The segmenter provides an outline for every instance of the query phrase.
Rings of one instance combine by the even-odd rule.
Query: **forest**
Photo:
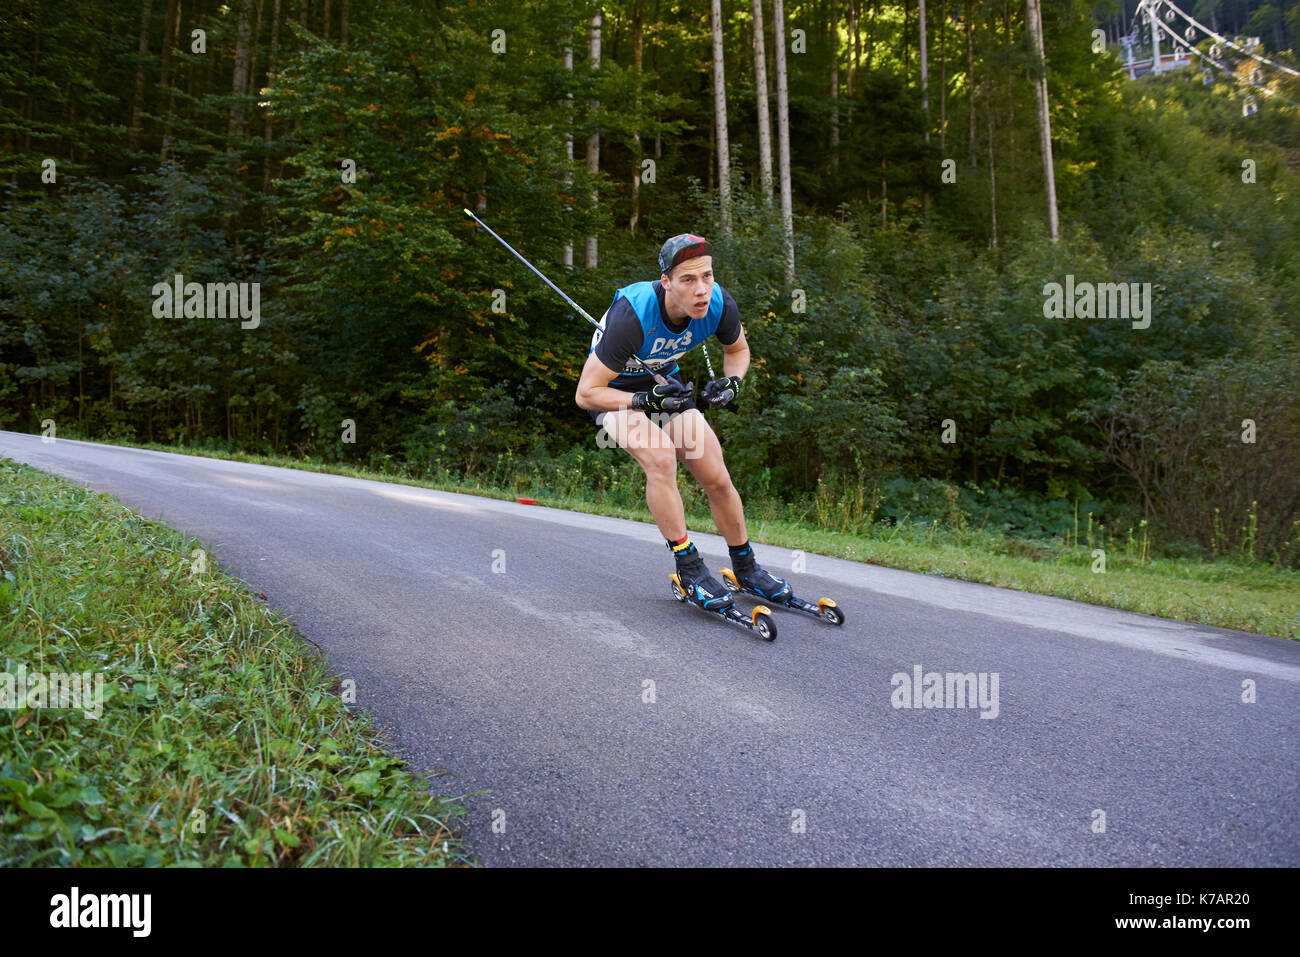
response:
[[[886,517],[951,516],[1030,537],[1058,535],[1083,507],[1115,527],[1148,529],[1172,553],[1300,566],[1300,0],[754,0],[501,3],[319,0],[9,0],[0,18],[0,428],[68,437],[284,454],[508,484],[519,469],[543,477],[632,464],[601,448],[573,394],[592,328],[463,212],[467,207],[597,318],[621,285],[656,277],[659,244],[681,231],[709,237],[717,279],[737,301],[754,359],[741,400],[710,416],[741,494],[793,503],[879,494]],[[684,361],[697,386],[708,377],[698,350]]]

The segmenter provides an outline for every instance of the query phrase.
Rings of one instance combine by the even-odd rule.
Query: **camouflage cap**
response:
[[[662,273],[667,274],[678,264],[684,261],[701,256],[710,255],[710,245],[707,240],[700,236],[692,234],[680,234],[669,239],[661,248],[658,259],[658,263]]]

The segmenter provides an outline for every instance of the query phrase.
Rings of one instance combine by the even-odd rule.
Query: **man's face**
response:
[[[676,267],[671,276],[663,274],[666,304],[674,304],[692,319],[701,318],[707,314],[714,283],[711,255],[705,255],[681,262]]]

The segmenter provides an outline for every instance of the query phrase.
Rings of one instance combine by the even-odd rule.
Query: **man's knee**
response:
[[[695,408],[681,414],[672,424],[674,443],[680,451],[680,457],[686,462],[698,462],[703,459],[721,455],[720,445],[703,415]]]
[[[699,484],[710,498],[720,495],[729,495],[735,491],[727,469],[720,462],[718,467],[712,470],[702,469],[696,471],[696,477]]]
[[[721,494],[729,493],[733,488],[729,473],[724,460],[720,446],[715,441],[704,445],[701,455],[693,459],[685,455],[680,456],[702,489],[711,497]]]
[[[662,446],[640,449],[636,457],[642,466],[649,480],[658,480],[676,482],[676,457],[672,448]]]

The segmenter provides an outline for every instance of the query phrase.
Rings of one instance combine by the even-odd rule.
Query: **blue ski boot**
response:
[[[678,580],[692,602],[709,611],[721,611],[733,605],[734,600],[729,590],[711,574],[693,543],[684,551],[675,553]]]
[[[784,580],[775,577],[755,563],[751,569],[736,568],[734,573],[741,590],[777,604],[784,604],[793,594],[792,587]]]
[[[752,546],[747,542],[741,546],[728,546],[734,565],[734,572],[730,575],[736,582],[738,589],[772,602],[782,604],[793,595],[792,587],[784,580],[774,577],[757,563]],[[730,570],[724,569],[723,573],[725,577]]]
[[[737,569],[723,568],[721,574],[729,590],[753,595],[776,606],[800,612],[834,625],[844,625],[845,615],[831,598],[821,597],[814,603],[795,596],[789,583],[772,575],[756,563],[752,547],[746,545],[728,547]]]

